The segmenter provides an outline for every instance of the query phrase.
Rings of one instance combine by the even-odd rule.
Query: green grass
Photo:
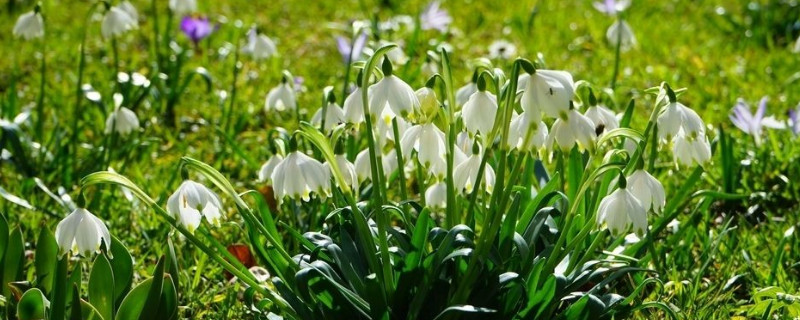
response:
[[[686,319],[717,319],[740,315],[761,319],[762,313],[750,312],[757,291],[774,285],[787,294],[797,295],[800,284],[800,250],[795,235],[781,241],[785,230],[798,223],[797,162],[800,150],[790,134],[772,134],[765,145],[754,151],[751,139],[732,127],[727,115],[739,96],[754,105],[764,95],[770,96],[769,113],[785,119],[786,112],[800,102],[800,58],[790,50],[799,32],[800,7],[776,1],[763,1],[759,10],[748,9],[747,1],[636,1],[624,16],[637,35],[638,47],[621,54],[621,72],[614,95],[619,113],[631,98],[636,99],[636,115],[648,116],[653,100],[642,91],[666,81],[675,87],[689,88],[680,100],[697,111],[710,127],[712,140],[719,126],[734,137],[733,159],[742,169],[732,190],[723,190],[720,154],[706,165],[700,188],[754,196],[742,202],[695,202],[678,217],[681,233],[664,236],[651,265],[662,280],[673,285],[644,296],[674,304]],[[221,1],[201,1],[201,10],[220,22],[220,29],[188,58],[186,70],[204,66],[213,79],[209,91],[198,77],[176,104],[177,128],[158,123],[163,100],[150,99],[137,110],[144,129],[128,142],[115,144],[116,156],[109,166],[131,179],[162,204],[181,180],[176,166],[180,156],[190,156],[216,167],[241,190],[261,188],[255,181],[259,166],[267,159],[266,131],[280,125],[293,130],[296,125],[274,114],[263,113],[264,96],[279,81],[283,68],[304,79],[305,91],[299,95],[299,104],[309,115],[321,106],[322,88],[333,84],[340,93],[345,68],[336,49],[334,35],[347,35],[340,28],[352,19],[387,19],[398,14],[417,16],[426,1]],[[491,41],[502,38],[516,44],[519,56],[542,61],[550,68],[570,71],[576,79],[607,87],[613,74],[614,50],[605,41],[605,30],[614,20],[594,10],[590,1],[514,1],[501,4],[488,1],[447,0],[443,5],[454,18],[454,33],[443,37],[433,31],[422,33],[419,48],[406,66],[395,68],[416,89],[426,82],[420,72],[428,39],[437,39],[453,45],[452,60],[458,86],[469,81],[471,60],[486,55]],[[77,198],[80,177],[104,169],[99,162],[106,112],[84,98],[76,111],[79,48],[84,29],[87,33],[85,83],[90,83],[110,106],[114,82],[111,45],[100,36],[100,13],[83,22],[90,6],[87,2],[43,0],[47,29],[45,57],[47,62],[46,145],[53,157],[30,162],[37,178],[52,191]],[[119,188],[91,187],[87,194],[90,209],[107,221],[108,228],[132,250],[138,276],[148,276],[165,249],[164,238],[171,230],[141,203],[126,201]],[[33,7],[30,2],[17,1],[0,11],[0,98],[0,118],[11,119],[24,107],[35,104],[39,90],[40,41],[28,42],[13,38],[10,31],[17,16]],[[241,317],[242,307],[236,303],[238,291],[226,284],[222,269],[198,250],[174,237],[179,244],[185,268],[180,282],[191,284],[182,298],[186,306],[181,315],[197,318]],[[0,199],[0,209],[13,225],[21,225],[26,240],[32,242],[40,228],[53,228],[68,212],[11,163],[3,160],[0,164],[0,187],[26,200],[38,210],[27,209]],[[219,53],[242,45],[245,29],[231,26],[240,19],[245,27],[254,23],[276,41],[280,57],[260,64],[244,57],[231,122],[235,135],[226,140],[215,128],[229,102],[220,100],[220,91],[230,94],[234,56]],[[119,39],[121,70],[149,75],[153,67],[152,35],[153,23],[149,1],[133,1],[143,19],[138,29]],[[689,169],[675,169],[666,157],[657,163],[668,193],[681,187]],[[212,233],[224,244],[248,242],[240,225],[230,222]],[[165,26],[166,1],[158,1],[162,31]],[[76,140],[71,140],[75,115],[81,117]],[[511,62],[494,61],[507,72]],[[176,38],[187,48],[189,42],[180,34]],[[33,134],[33,127],[23,127],[25,134]],[[78,154],[64,154],[66,145]]]

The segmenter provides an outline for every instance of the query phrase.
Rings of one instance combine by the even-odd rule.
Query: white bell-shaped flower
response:
[[[445,182],[439,181],[428,188],[425,193],[425,198],[427,206],[437,211],[446,208],[447,204],[447,185]]]
[[[474,144],[474,140],[470,134],[465,131],[461,131],[456,137],[456,148],[460,150],[464,153],[471,153]]]
[[[630,192],[637,198],[642,206],[646,210],[651,210],[657,214],[661,213],[666,203],[666,198],[665,191],[661,183],[649,173],[642,169],[637,169],[627,180]]]
[[[415,93],[420,103],[420,111],[422,116],[426,119],[433,119],[439,111],[439,103],[435,91],[431,88],[426,86],[417,90]]]
[[[180,16],[189,15],[197,12],[197,0],[169,0],[169,8],[175,15]]]
[[[281,84],[269,91],[266,98],[265,107],[265,111],[268,112],[275,110],[280,112],[296,110],[297,107],[295,93],[294,89],[287,79],[284,79]]]
[[[58,224],[56,228],[55,235],[59,249],[62,255],[70,251],[74,254],[79,254],[87,256],[94,252],[99,252],[102,244],[105,244],[106,249],[110,248],[112,239],[108,230],[104,223],[90,212],[83,208],[77,208],[60,222]]]
[[[580,148],[586,148],[591,149],[597,136],[592,121],[587,118],[576,110],[572,109],[566,114],[566,118],[560,118],[555,121],[551,129],[551,131],[547,139],[547,143],[548,147],[552,147],[554,142],[558,144],[562,151],[569,151],[577,143]]]
[[[455,95],[456,99],[456,104],[459,106],[463,106],[469,99],[474,93],[478,91],[477,83],[473,81],[461,87],[457,90]]]
[[[455,167],[453,173],[454,185],[456,189],[466,194],[468,194],[472,192],[478,177],[478,173],[482,159],[482,156],[478,153],[472,153],[466,160]],[[495,183],[495,172],[489,163],[486,163],[484,167],[484,175],[481,181],[482,186],[484,186],[487,193],[491,194]]]
[[[329,102],[326,108],[319,108],[312,117],[311,122],[314,126],[319,126],[321,125],[323,109],[325,109],[325,115],[324,132],[328,133],[335,127],[340,124],[345,122],[345,117],[343,109],[339,105],[334,102]]]
[[[139,121],[137,115],[130,109],[121,106],[123,99],[122,94],[114,94],[115,109],[109,115],[106,121],[105,135],[115,132],[123,136],[125,136],[134,131],[139,129]]]
[[[352,124],[357,124],[361,123],[365,121],[364,116],[362,89],[361,87],[357,87],[353,92],[346,97],[343,108],[345,121]]]
[[[248,42],[241,51],[256,60],[260,60],[269,58],[276,54],[277,51],[276,46],[273,40],[264,34],[259,34],[255,28],[252,28],[248,33]]]
[[[371,165],[370,161],[369,150],[364,148],[356,157],[354,164],[358,180],[358,181],[363,182],[372,179]],[[397,155],[394,149],[381,156],[381,161],[383,169],[384,178],[390,177],[398,167]]]
[[[295,150],[287,155],[274,170],[272,175],[273,187],[275,194],[275,198],[280,202],[287,196],[297,200],[310,201],[310,192],[314,192],[323,200],[331,195],[331,177],[330,172],[323,164],[301,152]]]
[[[547,126],[543,121],[533,122],[535,116],[528,112],[523,112],[523,113],[514,117],[510,123],[508,139],[507,140],[509,147],[521,150],[531,150],[544,147],[549,132]]]
[[[355,165],[348,160],[343,154],[336,154],[335,157],[336,162],[343,176],[344,181],[348,186],[354,190],[358,190],[359,182],[358,176],[356,172]],[[329,170],[331,175],[333,175],[333,171],[329,163],[324,163],[325,167]],[[338,180],[336,183],[338,184]]]
[[[611,130],[619,128],[619,121],[616,115],[609,109],[602,105],[594,105],[596,106],[591,106],[584,112],[584,116],[591,120],[595,127],[596,132],[600,132],[600,134],[607,132]]]
[[[676,163],[688,166],[695,164],[701,165],[707,162],[711,157],[710,145],[706,136],[697,134],[688,135],[683,132],[673,138],[673,153]]]
[[[390,142],[394,143],[400,141],[406,132],[411,126],[408,122],[401,117],[395,117],[394,113],[389,108],[385,108],[381,116],[376,123],[372,123],[375,128],[375,137],[378,145],[382,148],[391,146]],[[399,138],[395,137],[393,122],[395,120],[397,121],[398,133]]]
[[[416,112],[420,107],[420,103],[413,89],[405,82],[401,79],[393,75],[391,71],[391,63],[384,59],[383,70],[384,68],[384,78],[369,87],[368,94],[370,111],[370,116],[376,117],[382,114],[384,109],[388,106],[395,115],[399,115],[406,118]]]
[[[173,216],[178,222],[191,232],[193,232],[199,227],[202,217],[205,217],[206,221],[215,226],[219,226],[221,217],[221,202],[218,196],[208,188],[201,184],[187,179],[179,187],[167,200],[167,212]]]
[[[284,158],[279,154],[275,154],[266,162],[262,165],[259,171],[258,177],[259,181],[264,182],[271,182],[272,174],[277,166]]]
[[[621,183],[620,187],[609,195],[603,198],[599,204],[596,218],[598,225],[605,224],[613,235],[621,235],[632,226],[634,231],[639,235],[643,235],[647,229],[647,214],[646,209],[642,206],[637,198],[626,188],[624,183]]]
[[[101,32],[104,38],[109,38],[119,36],[136,27],[136,23],[131,16],[122,9],[116,6],[113,6],[108,9],[103,19],[101,27]]]
[[[701,118],[695,111],[676,101],[673,93],[668,89],[670,97],[670,101],[658,117],[657,122],[659,138],[663,141],[669,140],[683,132],[683,134],[690,135],[694,134],[701,135],[705,135],[705,125]]]
[[[21,15],[17,20],[15,24],[12,32],[15,37],[20,37],[29,40],[36,38],[40,38],[44,36],[44,22],[42,16],[37,12],[31,11]]]
[[[441,180],[445,179],[447,175],[447,163],[446,159],[442,157],[443,158],[438,158],[427,168],[429,173],[431,177]],[[459,149],[455,147],[453,157],[453,165],[455,169],[457,167],[468,159],[467,155]]]
[[[485,137],[488,137],[493,128],[498,108],[497,98],[492,94],[484,90],[479,90],[472,95],[467,102],[463,105],[461,114],[466,128],[470,133],[475,134],[479,133]]]
[[[636,46],[637,41],[635,36],[630,26],[623,20],[618,20],[609,27],[606,33],[606,37],[610,45],[614,47],[620,46],[620,51],[626,51]]]
[[[121,9],[129,15],[134,22],[135,23],[139,21],[139,15],[137,10],[133,5],[132,3],[126,0],[119,3],[119,8]]]
[[[534,122],[539,122],[535,117],[538,112],[543,112],[547,115],[554,118],[558,118],[569,111],[572,98],[574,94],[574,82],[572,76],[568,72],[551,70],[536,70],[533,75],[532,73],[527,81],[526,86],[521,98],[521,104],[524,111],[529,112],[534,116]]]
[[[402,150],[406,159],[410,155],[412,150],[417,150],[419,162],[422,166],[428,168],[433,164],[445,158],[446,148],[446,139],[444,134],[435,124],[429,123],[427,124],[417,125],[412,127],[406,131],[402,138],[401,143]]]

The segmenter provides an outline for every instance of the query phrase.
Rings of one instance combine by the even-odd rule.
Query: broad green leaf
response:
[[[112,236],[111,253],[113,257],[109,262],[113,271],[114,288],[114,300],[116,305],[119,305],[131,286],[133,278],[133,263],[132,258],[128,250],[116,237]]]
[[[469,305],[457,305],[455,306],[450,306],[444,310],[438,315],[433,319],[442,319],[447,317],[452,316],[452,314],[462,313],[477,314],[487,314],[496,313],[496,310],[485,308],[477,307]],[[485,317],[490,318],[489,315]]]
[[[24,243],[21,232],[19,228],[15,228],[10,234],[6,251],[2,263],[3,268],[2,287],[3,296],[10,297],[10,289],[8,283],[23,279],[22,278],[22,270],[25,259],[24,252]]]
[[[115,291],[114,286],[115,282],[112,267],[107,258],[102,254],[97,256],[91,270],[89,279],[88,290],[89,301],[98,311],[102,315],[104,319],[113,319],[114,303],[114,295]]]
[[[45,317],[46,306],[48,303],[42,291],[36,288],[34,288],[25,292],[20,299],[17,305],[17,317],[21,320],[35,320],[44,319]]]
[[[118,320],[138,320],[146,303],[148,295],[150,291],[153,282],[153,278],[149,278],[135,287],[134,287],[123,300],[117,312],[115,319]]]
[[[50,296],[51,301],[50,320],[64,320],[67,297],[67,272],[69,259],[65,257],[62,257],[57,260],[56,273],[52,292]]]
[[[166,259],[163,255],[157,263],[153,276],[153,280],[147,297],[145,305],[139,318],[141,320],[153,319],[157,316],[161,301],[161,295],[163,290],[164,274]]]
[[[9,228],[6,220],[3,214],[0,212],[0,261],[3,261],[4,254],[7,248],[9,240]],[[2,280],[3,266],[0,265],[0,280]]]
[[[58,245],[54,236],[49,228],[42,228],[38,237],[34,263],[36,272],[37,282],[37,286],[41,288],[46,295],[50,293],[52,289],[56,273],[58,254]]]

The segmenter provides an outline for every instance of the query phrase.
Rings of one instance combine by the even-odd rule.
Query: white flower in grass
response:
[[[274,170],[272,175],[273,187],[276,199],[281,203],[284,197],[290,197],[294,199],[301,199],[305,201],[310,201],[310,192],[315,192],[321,199],[325,199],[331,195],[331,177],[330,172],[323,164],[301,152],[295,150],[289,154],[278,165]]]
[[[134,23],[138,22],[139,20],[139,15],[137,10],[132,4],[132,3],[126,0],[119,3],[119,8],[121,9],[130,16]]]
[[[357,175],[358,181],[363,182],[372,179],[371,165],[370,161],[369,150],[364,148],[356,157],[354,164],[355,170]],[[398,163],[395,150],[392,150],[381,156],[381,161],[384,172],[383,173],[385,178],[390,177],[398,167]]]
[[[562,151],[569,151],[577,143],[580,148],[593,148],[594,141],[597,137],[593,123],[583,115],[574,109],[566,113],[566,118],[559,118],[554,122],[547,140],[548,147],[552,147],[554,142],[558,144]]]
[[[509,60],[515,58],[517,53],[517,49],[515,45],[505,40],[496,40],[490,44],[489,49],[489,57],[493,59],[498,59]]]
[[[549,133],[546,125],[543,121],[533,122],[533,121],[536,116],[531,116],[531,113],[527,112],[523,112],[523,113],[514,117],[510,123],[508,139],[507,140],[509,147],[524,150],[532,150],[535,148],[542,148],[545,144]],[[527,145],[525,143],[527,138]]]
[[[431,88],[426,86],[417,90],[415,93],[420,103],[420,111],[422,115],[427,119],[431,119],[436,116],[439,110],[439,103],[435,91]]]
[[[56,240],[62,255],[70,251],[74,254],[79,254],[84,256],[88,256],[93,252],[99,252],[102,244],[104,243],[106,248],[110,248],[111,242],[111,237],[107,228],[103,222],[86,209],[80,208],[76,209],[66,217],[57,225],[55,233]]]
[[[456,148],[465,153],[470,153],[472,149],[474,144],[474,140],[468,132],[462,130],[456,137]]]
[[[611,46],[616,47],[619,45],[621,51],[626,51],[636,46],[637,42],[636,38],[630,26],[623,20],[618,20],[609,27],[606,33],[607,40]]]
[[[375,84],[369,87],[368,94],[370,113],[371,117],[383,114],[384,108],[388,107],[395,115],[400,115],[403,117],[408,117],[420,108],[420,103],[413,89],[405,82],[392,74],[392,69],[390,61],[385,59],[383,64],[384,78],[379,81]]]
[[[197,0],[169,0],[169,8],[175,15],[180,16],[188,15],[197,12]]]
[[[16,22],[13,29],[13,35],[16,37],[20,37],[29,40],[36,38],[40,38],[44,36],[44,22],[40,13],[35,11],[31,11],[21,15]]]
[[[463,86],[456,91],[456,104],[459,106],[463,106],[469,99],[474,93],[478,91],[478,87],[474,79],[473,81]]]
[[[671,139],[682,133],[685,135],[691,135],[695,134],[701,136],[705,134],[705,124],[695,111],[676,101],[675,102],[674,93],[670,93],[670,101],[663,111],[662,111],[657,120],[657,125],[659,137],[662,141]]]
[[[258,177],[260,182],[271,182],[271,178],[272,174],[277,166],[284,158],[279,154],[275,154],[265,163],[262,166],[259,171]]]
[[[496,97],[492,94],[484,90],[479,90],[473,94],[463,106],[461,114],[466,128],[471,134],[481,134],[485,137],[488,137],[493,128],[497,112],[498,106]]]
[[[688,166],[695,164],[701,165],[707,162],[711,157],[711,153],[709,141],[705,135],[687,135],[682,132],[677,136],[673,138],[673,152],[676,163]]]
[[[446,208],[447,204],[447,184],[441,181],[432,185],[426,190],[425,195],[427,206],[435,210],[440,210]]]
[[[455,167],[453,173],[454,184],[456,189],[466,194],[471,193],[477,179],[482,156],[478,153],[473,153],[463,162]],[[484,167],[484,174],[481,183],[484,186],[487,193],[491,194],[495,183],[495,172],[489,163],[486,163]]]
[[[248,55],[250,55],[253,59],[258,60],[266,59],[271,57],[277,53],[276,45],[272,39],[265,35],[257,32],[256,28],[252,28],[248,33],[248,42],[241,51]]]
[[[336,154],[335,157],[336,162],[343,176],[344,182],[354,190],[358,190],[359,182],[358,176],[356,172],[355,165],[348,160],[346,158],[343,154]],[[333,175],[333,171],[330,164],[327,162],[323,164],[329,171],[331,175]],[[336,183],[338,184],[338,180]]]
[[[428,168],[433,164],[445,158],[446,146],[446,141],[444,133],[434,124],[430,123],[426,124],[418,125],[412,127],[406,131],[402,138],[401,143],[402,150],[406,159],[414,149],[417,151],[420,164],[424,167]]]
[[[292,85],[288,80],[284,78],[281,84],[270,90],[266,97],[265,107],[265,111],[270,112],[272,109],[280,112],[287,111],[292,111],[297,108],[296,101],[295,91]]]
[[[527,112],[531,112],[534,116],[539,112],[543,112],[547,115],[554,118],[558,118],[569,111],[572,98],[574,94],[574,82],[572,76],[568,72],[551,70],[536,70],[528,79],[523,93],[521,99],[522,108]]]
[[[596,132],[600,132],[601,135],[606,132],[615,129],[619,128],[619,121],[616,115],[610,110],[602,105],[594,105],[596,106],[591,106],[584,112],[584,116],[590,119],[595,126]]]
[[[345,122],[345,117],[343,109],[339,105],[334,102],[329,102],[325,109],[326,116],[325,117],[324,132],[328,133],[335,127],[340,124]],[[316,113],[312,116],[311,123],[316,126],[321,126],[323,108],[321,108],[316,111]]]
[[[376,128],[375,133],[376,140],[380,148],[389,147],[391,146],[390,142],[395,143],[400,141],[405,133],[411,126],[408,122],[401,117],[395,117],[394,113],[389,108],[385,108],[380,118],[372,125]],[[393,120],[397,120],[398,133],[398,137],[395,137],[394,133]]]
[[[594,2],[593,5],[597,10],[610,16],[615,16],[619,13],[624,11],[630,6],[631,2],[630,0],[605,0],[601,2]]]
[[[109,38],[119,36],[136,27],[136,23],[130,15],[122,9],[116,6],[115,6],[108,9],[103,19],[101,27],[101,32],[104,38]]]
[[[122,94],[114,94],[115,109],[109,115],[106,122],[105,134],[109,134],[113,131],[123,136],[125,136],[134,131],[139,129],[139,121],[136,114],[130,109],[121,106],[123,99]]]
[[[344,118],[347,123],[356,124],[361,123],[365,121],[364,116],[362,93],[362,87],[357,87],[351,94],[347,96],[344,102]]]
[[[597,215],[597,221],[598,225],[606,224],[611,233],[618,236],[623,234],[632,226],[635,233],[639,235],[643,235],[647,229],[647,213],[638,200],[626,187],[623,181],[619,188],[607,196],[602,199],[599,205]],[[624,177],[620,180],[624,181]]]
[[[659,181],[649,173],[642,169],[638,169],[627,179],[627,183],[630,187],[630,191],[639,201],[642,206],[645,210],[651,210],[659,215],[665,206],[666,200],[665,190]]]
[[[167,211],[182,225],[192,233],[199,227],[202,217],[205,217],[206,221],[215,226],[219,226],[221,217],[221,202],[218,196],[208,188],[201,184],[190,180],[185,180],[174,193],[167,199]]]
[[[427,168],[430,175],[435,178],[441,180],[445,179],[447,174],[447,160],[443,157],[437,159]],[[458,148],[455,147],[453,157],[453,165],[455,169],[457,167],[468,159],[467,155]]]

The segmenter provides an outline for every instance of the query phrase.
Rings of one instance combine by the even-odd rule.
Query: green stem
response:
[[[39,97],[38,95],[36,110],[37,108],[37,114],[36,133],[40,143],[44,144],[44,123],[45,119],[44,104],[44,100],[46,92],[46,37],[43,37],[41,50],[42,57],[40,71],[40,84]]]
[[[619,29],[622,25],[618,26],[617,39],[617,43],[615,49],[615,58],[614,65],[613,74],[610,86],[612,90],[616,88],[616,83],[620,66],[621,50],[621,45],[622,33]],[[622,23],[622,20],[617,20],[617,23]]]

